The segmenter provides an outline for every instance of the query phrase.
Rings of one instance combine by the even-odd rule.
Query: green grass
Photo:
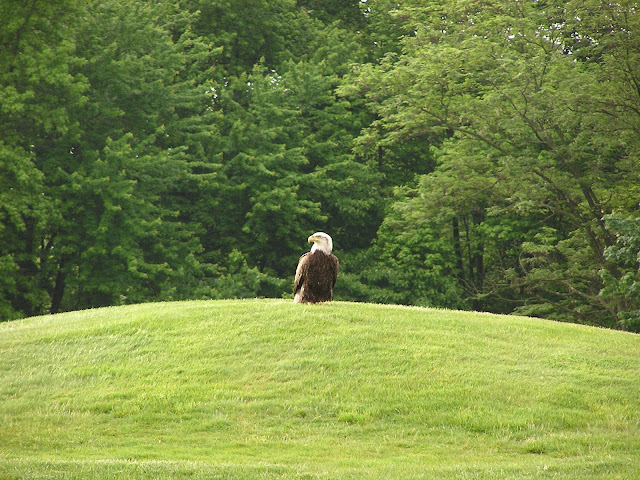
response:
[[[295,305],[282,299],[151,304],[103,309],[34,318],[0,325],[0,479],[246,479],[640,479],[640,335],[526,318],[415,308],[335,302],[323,305]]]

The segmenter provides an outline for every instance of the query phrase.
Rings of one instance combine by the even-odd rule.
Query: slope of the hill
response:
[[[518,317],[351,303],[304,306],[281,300],[248,300],[151,304],[94,310],[34,318],[0,325],[0,479],[215,478],[290,478],[577,479],[640,479],[640,335]]]

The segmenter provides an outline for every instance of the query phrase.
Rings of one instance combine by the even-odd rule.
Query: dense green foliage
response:
[[[26,319],[0,325],[0,479],[132,479],[453,479],[638,480],[640,456],[640,363],[640,337],[629,333],[523,317],[346,302],[317,305],[295,305],[288,300],[265,299],[157,303],[106,308]]]
[[[390,0],[347,1],[99,0],[5,1],[0,5],[0,320],[43,313],[154,300],[288,295],[296,262],[310,233],[323,229],[332,235],[342,268],[336,298],[519,313],[639,331],[640,71],[640,11],[637,2],[562,1]]]

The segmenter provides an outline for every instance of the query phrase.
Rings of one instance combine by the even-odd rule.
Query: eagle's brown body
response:
[[[339,262],[335,255],[325,253],[317,250],[314,252],[308,252],[301,256],[296,271],[296,277],[293,286],[293,294],[299,303],[309,303],[330,302],[333,298],[333,288],[338,277],[338,268]]]
[[[336,282],[338,272],[339,264],[337,257],[332,254],[327,254],[320,250],[316,250],[307,253],[301,256],[296,271],[294,283],[294,302],[299,303],[318,303],[331,301],[333,296],[333,289]]]

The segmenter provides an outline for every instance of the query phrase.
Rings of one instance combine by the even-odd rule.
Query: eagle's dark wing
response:
[[[306,274],[308,270],[308,259],[309,251],[300,257],[299,262],[297,266],[294,281],[294,286],[293,291],[294,295],[299,291],[304,281]]]
[[[334,260],[334,265],[333,280],[332,287],[335,287],[335,285],[337,278],[339,267],[339,261],[337,257],[333,255],[331,255],[331,259]]]

